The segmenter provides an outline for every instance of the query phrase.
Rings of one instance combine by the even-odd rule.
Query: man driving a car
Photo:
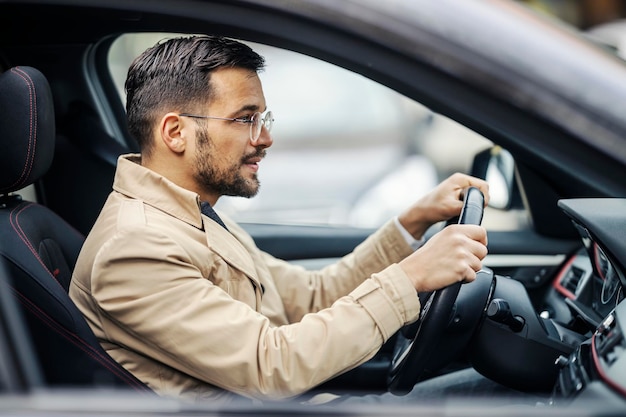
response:
[[[461,191],[468,186],[478,187],[489,201],[487,182],[464,174],[454,174],[386,224],[338,262],[314,272],[278,259],[258,248],[251,237],[238,224],[213,209],[221,196],[253,197],[259,190],[258,172],[273,141],[270,131],[275,118],[267,106],[258,73],[264,68],[264,59],[243,43],[217,36],[190,36],[162,41],[139,56],[131,65],[126,82],[128,129],[139,145],[141,153],[120,156],[111,193],[84,244],[72,278],[70,293],[108,354],[159,394],[196,400],[217,399],[227,401],[237,396],[273,400],[295,397],[369,360],[396,331],[417,319],[421,309],[417,293],[444,288],[452,283],[473,281],[487,252],[486,229],[477,225],[449,225],[424,242],[424,234],[431,225],[459,215],[462,207]]]

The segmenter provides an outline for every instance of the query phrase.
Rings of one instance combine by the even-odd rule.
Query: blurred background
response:
[[[562,20],[581,29],[586,30],[600,24],[626,17],[626,2],[623,0],[518,0],[518,1],[547,14],[557,17]]]
[[[519,1],[547,15],[554,17],[583,31],[593,40],[603,44],[621,58],[626,58],[626,1],[622,0],[519,0]]]

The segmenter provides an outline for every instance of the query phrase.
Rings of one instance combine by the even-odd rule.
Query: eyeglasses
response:
[[[216,117],[212,116],[197,115],[186,113],[180,113],[179,116],[206,119],[213,119],[231,121],[250,125],[250,139],[253,145],[256,145],[261,133],[262,127],[265,127],[268,132],[271,131],[274,120],[272,111],[268,111],[263,118],[260,112],[254,113],[251,117],[231,118]]]

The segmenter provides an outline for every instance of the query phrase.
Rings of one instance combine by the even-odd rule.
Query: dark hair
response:
[[[230,39],[217,36],[206,36],[205,35],[174,38],[158,43],[144,52],[133,61],[129,69],[125,87],[127,98],[126,108],[129,132],[136,140],[143,154],[148,155],[153,147],[151,136],[154,123],[165,111],[181,111],[192,112],[196,107],[209,101],[212,95],[210,80],[211,73],[217,69],[225,67],[236,67],[258,72],[264,68],[264,58],[243,43]]]

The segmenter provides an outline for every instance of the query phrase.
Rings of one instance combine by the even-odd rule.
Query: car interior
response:
[[[397,332],[370,361],[317,387],[313,392],[406,393],[417,382],[472,367],[485,376],[524,394],[542,397],[547,404],[568,404],[588,399],[622,407],[626,398],[625,341],[621,327],[626,323],[626,245],[622,240],[626,207],[622,195],[622,179],[605,172],[622,172],[620,159],[606,159],[587,144],[577,142],[560,151],[545,144],[565,143],[575,135],[553,122],[523,111],[447,74],[422,66],[410,67],[404,60],[373,47],[369,63],[388,57],[393,75],[336,52],[359,41],[301,21],[253,7],[239,10],[235,4],[216,10],[215,17],[171,16],[166,12],[138,12],[121,7],[39,6],[34,11],[16,3],[0,7],[0,20],[15,36],[0,43],[0,273],[0,369],[0,381],[8,392],[24,392],[40,388],[121,388],[152,397],[155,393],[105,353],[67,293],[71,272],[83,242],[110,191],[118,155],[138,151],[125,128],[124,102],[109,68],[110,47],[123,36],[145,32],[151,35],[208,32],[207,22],[214,22],[213,31],[241,39],[296,51],[352,69],[435,110],[411,125],[415,131],[429,126],[441,113],[462,122],[485,139],[467,150],[467,172],[502,185],[503,204],[484,209],[483,225],[502,217],[504,227],[489,229],[489,254],[475,284],[461,286],[446,306],[432,309],[422,320]],[[315,269],[348,253],[376,228],[332,224],[270,223],[255,220],[241,223],[261,249],[281,258]],[[336,45],[317,48],[306,40],[295,41],[249,25],[261,16],[278,19],[287,26],[302,23],[302,37],[339,39]],[[26,18],[35,28],[52,19],[58,27],[74,28],[74,32],[29,30],[13,23]],[[441,292],[420,295],[421,302],[440,307]],[[427,86],[415,87],[407,80],[419,75]],[[435,339],[430,351],[420,351],[421,341]],[[229,6],[240,12],[237,23],[228,18]],[[284,155],[298,149],[299,143],[285,145]],[[454,103],[444,101],[449,96],[468,98]],[[428,234],[436,233],[443,225],[436,225]],[[329,211],[341,214],[344,206]]]

